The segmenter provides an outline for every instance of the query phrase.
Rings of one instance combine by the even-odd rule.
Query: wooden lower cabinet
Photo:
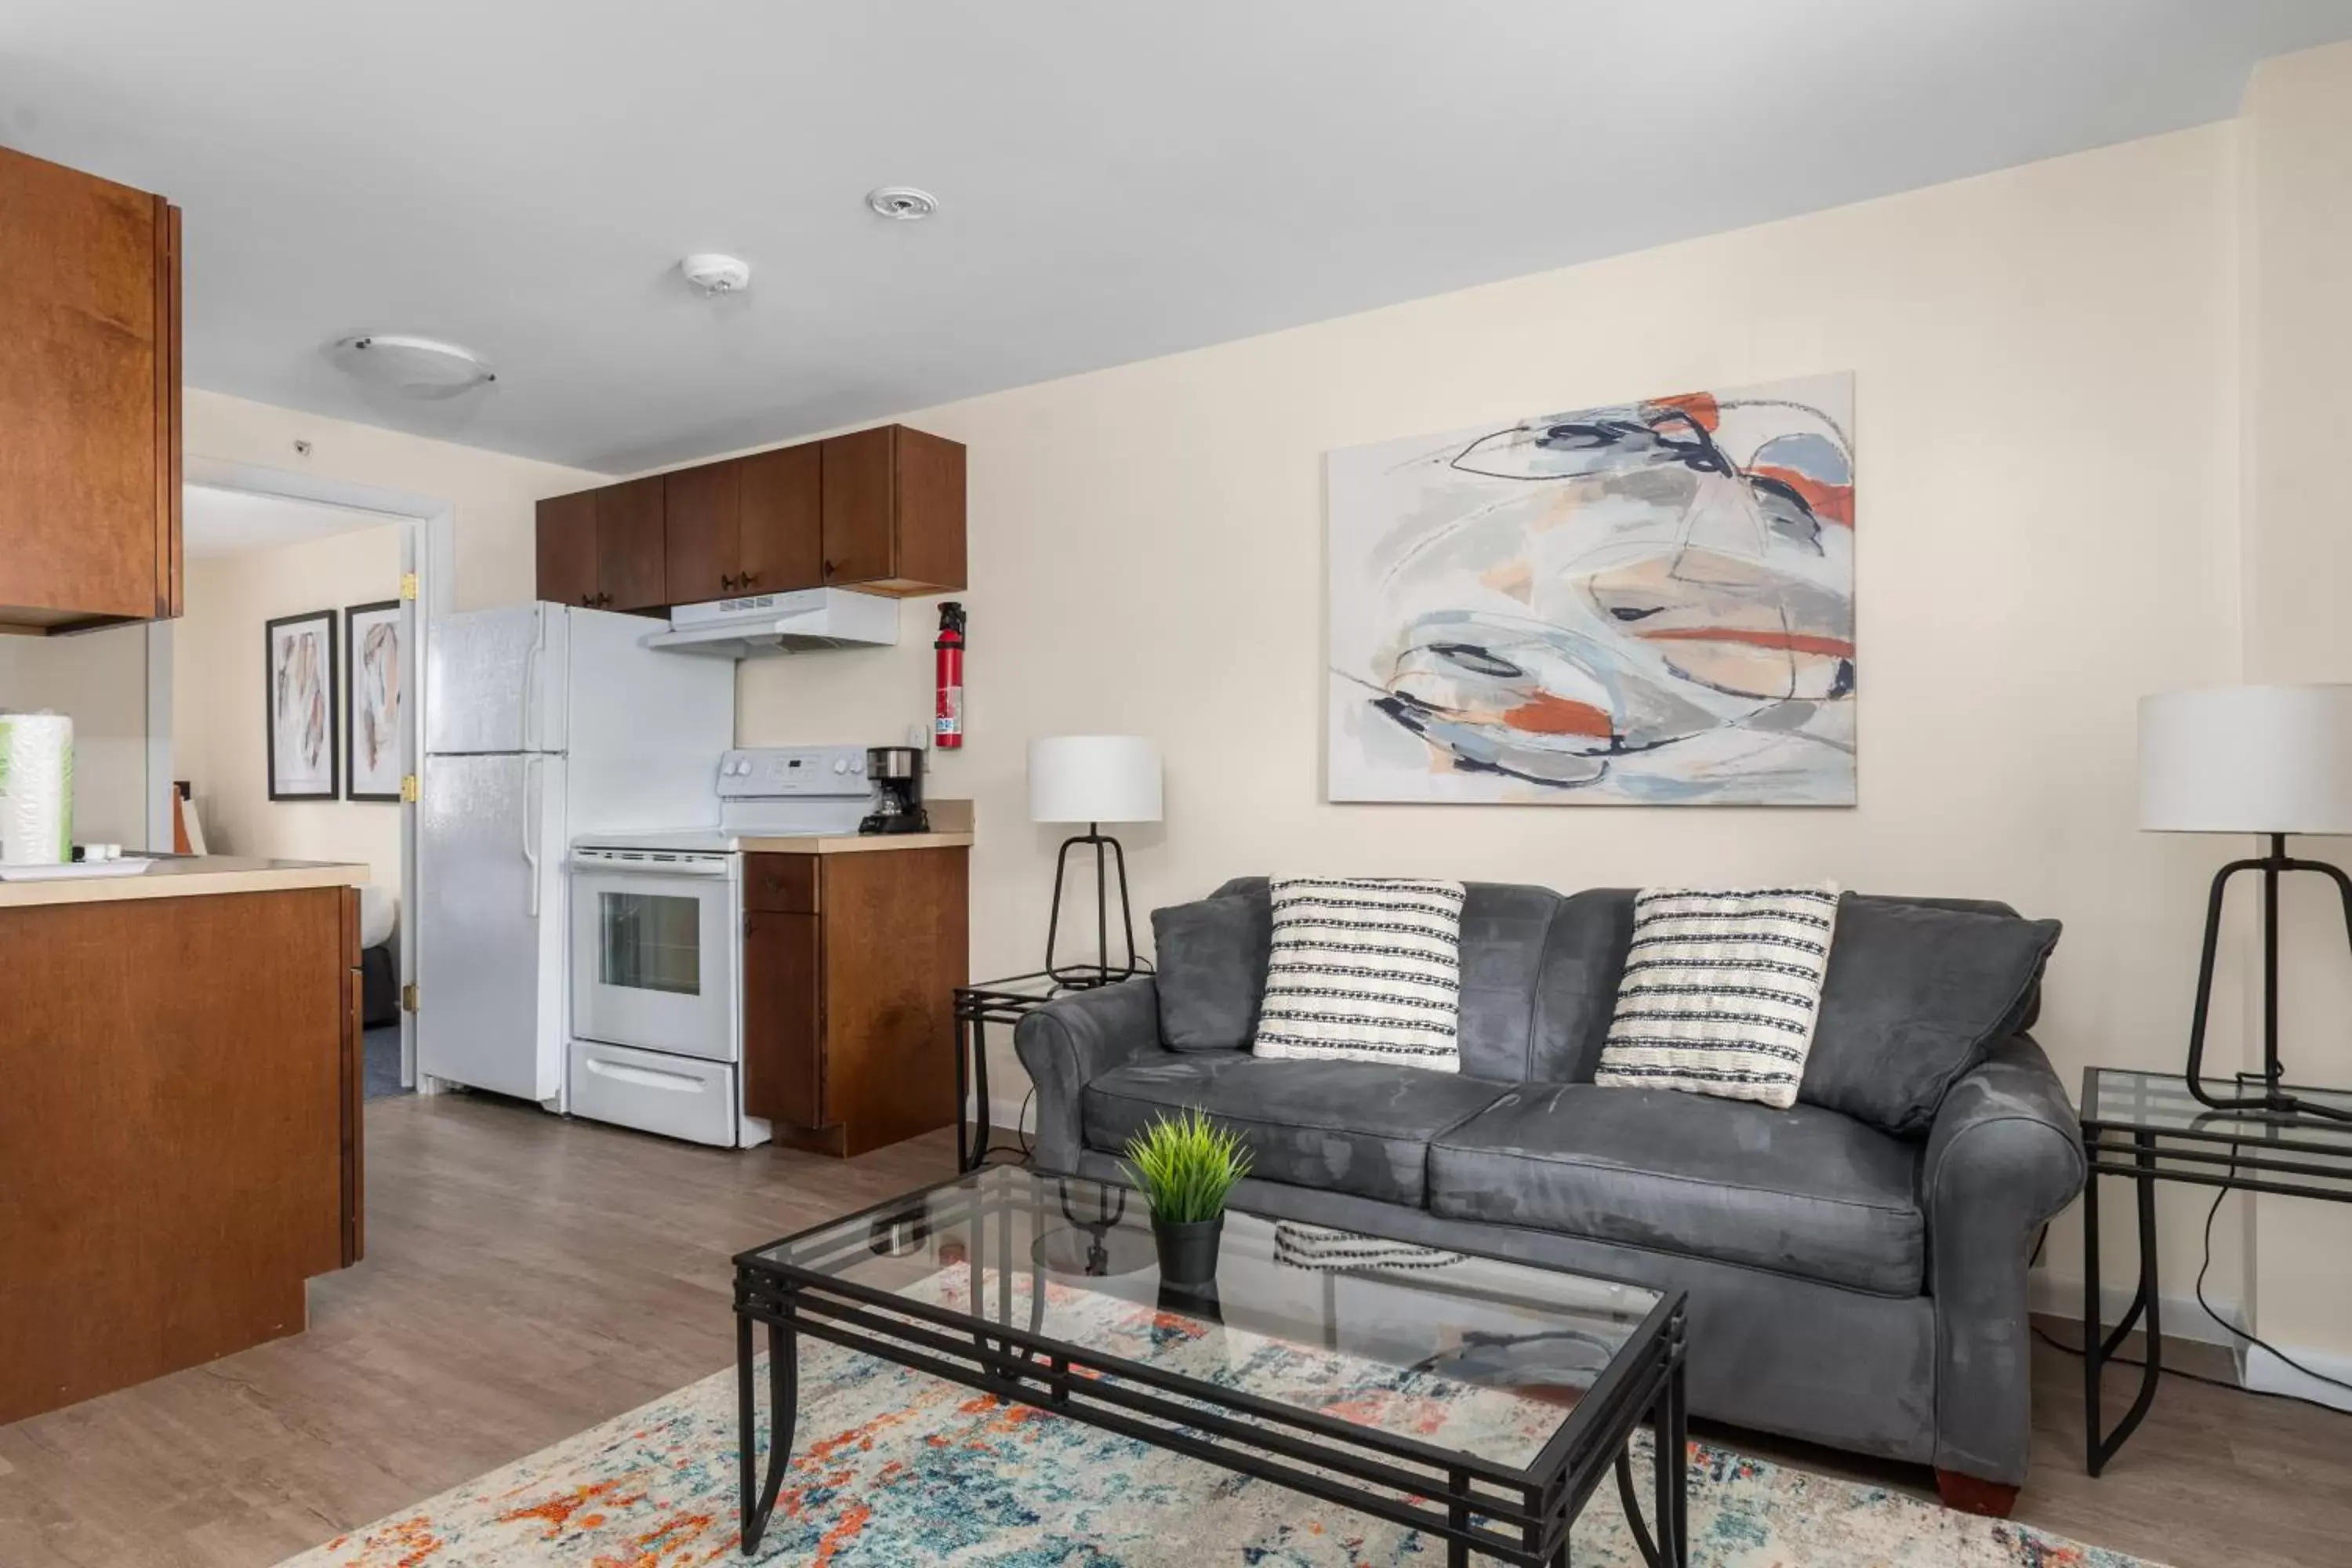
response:
[[[839,1155],[856,1155],[952,1124],[955,1118],[953,992],[968,979],[968,849],[952,847],[803,855],[749,855],[743,959],[745,1110],[773,1123],[777,1142]]]
[[[307,1279],[358,1258],[362,1206],[357,893],[323,888],[219,896],[135,899],[0,909],[0,1425],[304,1330]]]

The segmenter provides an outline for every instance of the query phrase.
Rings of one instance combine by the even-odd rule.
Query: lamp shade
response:
[[[1080,735],[1034,739],[1027,747],[1030,817],[1039,823],[1127,823],[1160,821],[1162,815],[1161,758],[1157,742],[1142,736]]]
[[[2151,830],[2228,833],[2352,834],[2352,684],[2238,686],[2175,691],[2142,698],[2138,716],[2139,826]]]

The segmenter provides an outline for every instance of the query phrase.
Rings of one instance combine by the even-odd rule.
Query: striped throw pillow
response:
[[[1272,932],[1266,984],[1253,1048],[1259,1057],[1383,1061],[1458,1073],[1459,927],[1465,889],[1456,881],[1303,877],[1271,879]]]
[[[1594,1082],[1603,1086],[1663,1088],[1763,1102],[1782,1109],[1794,1105],[1815,1030],[1837,910],[1837,894],[1832,887],[1743,890],[1645,889],[1637,896],[1632,940]]]

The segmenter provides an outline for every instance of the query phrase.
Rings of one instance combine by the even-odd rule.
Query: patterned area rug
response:
[[[815,1342],[803,1340],[794,1462],[756,1563],[860,1568],[991,1564],[1014,1568],[1132,1568],[1240,1563],[1260,1568],[1434,1568],[1444,1543],[1193,1460]],[[731,1369],[281,1564],[280,1568],[691,1568],[738,1562],[735,1383]],[[2137,1559],[1696,1444],[1688,1456],[1694,1564],[1721,1568],[2153,1568]],[[1558,1415],[1495,1390],[1094,1297],[1067,1297],[1051,1288],[1048,1313],[1087,1312],[1087,1342],[1215,1379],[1284,1384],[1287,1396],[1444,1441],[1507,1445]],[[1636,1568],[1641,1560],[1607,1485],[1576,1525],[1571,1560],[1592,1568]],[[950,1300],[963,1289],[952,1272],[937,1288]],[[1647,1447],[1636,1465],[1646,1497]]]

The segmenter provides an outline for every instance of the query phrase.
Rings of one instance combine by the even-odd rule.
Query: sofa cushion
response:
[[[1266,974],[1271,925],[1267,901],[1237,896],[1220,896],[1154,910],[1151,914],[1162,1042],[1177,1051],[1239,1049],[1249,1046],[1255,1034]]]
[[[1300,876],[1275,879],[1271,885],[1272,932],[1266,981],[1253,1051],[1263,1058],[1399,1062],[1446,1073],[1459,1073],[1460,920],[1465,891],[1459,882],[1423,879]]]
[[[1815,1030],[1838,906],[1837,894],[1828,888],[1788,887],[1739,890],[1667,888],[1644,889],[1637,898],[1634,931],[1595,1082],[1607,1087],[1657,1087],[1788,1108],[1794,1105]]]
[[[1510,1086],[1391,1063],[1272,1059],[1240,1054],[1162,1052],[1130,1063],[1087,1083],[1082,1097],[1083,1132],[1087,1146],[1114,1154],[1155,1118],[1197,1106],[1246,1140],[1257,1177],[1418,1206],[1423,1203],[1426,1154],[1429,1140],[1492,1105]]]
[[[1890,1296],[1914,1295],[1923,1289],[1926,1226],[1916,1192],[1919,1148],[1835,1111],[1801,1104],[1789,1110],[1661,1089],[1531,1085],[1507,1092],[1487,1110],[1432,1141],[1428,1163],[1429,1209],[1441,1215],[1533,1228],[1750,1266]]]
[[[1461,947],[1459,1046],[1462,1072],[1497,1081],[1590,1081],[1606,1034],[1633,923],[1633,889],[1589,889],[1564,896],[1537,885],[1467,882],[1460,920]],[[1268,878],[1231,879],[1212,896],[1246,900],[1257,918],[1271,922]]]
[[[2036,997],[2041,973],[2061,932],[2058,921],[1848,895],[1841,906],[1815,1037],[1799,1092],[1800,1100],[1846,1113],[1898,1136],[1925,1136],[1951,1083],[1980,1061],[1999,1038],[2021,1027]]]

